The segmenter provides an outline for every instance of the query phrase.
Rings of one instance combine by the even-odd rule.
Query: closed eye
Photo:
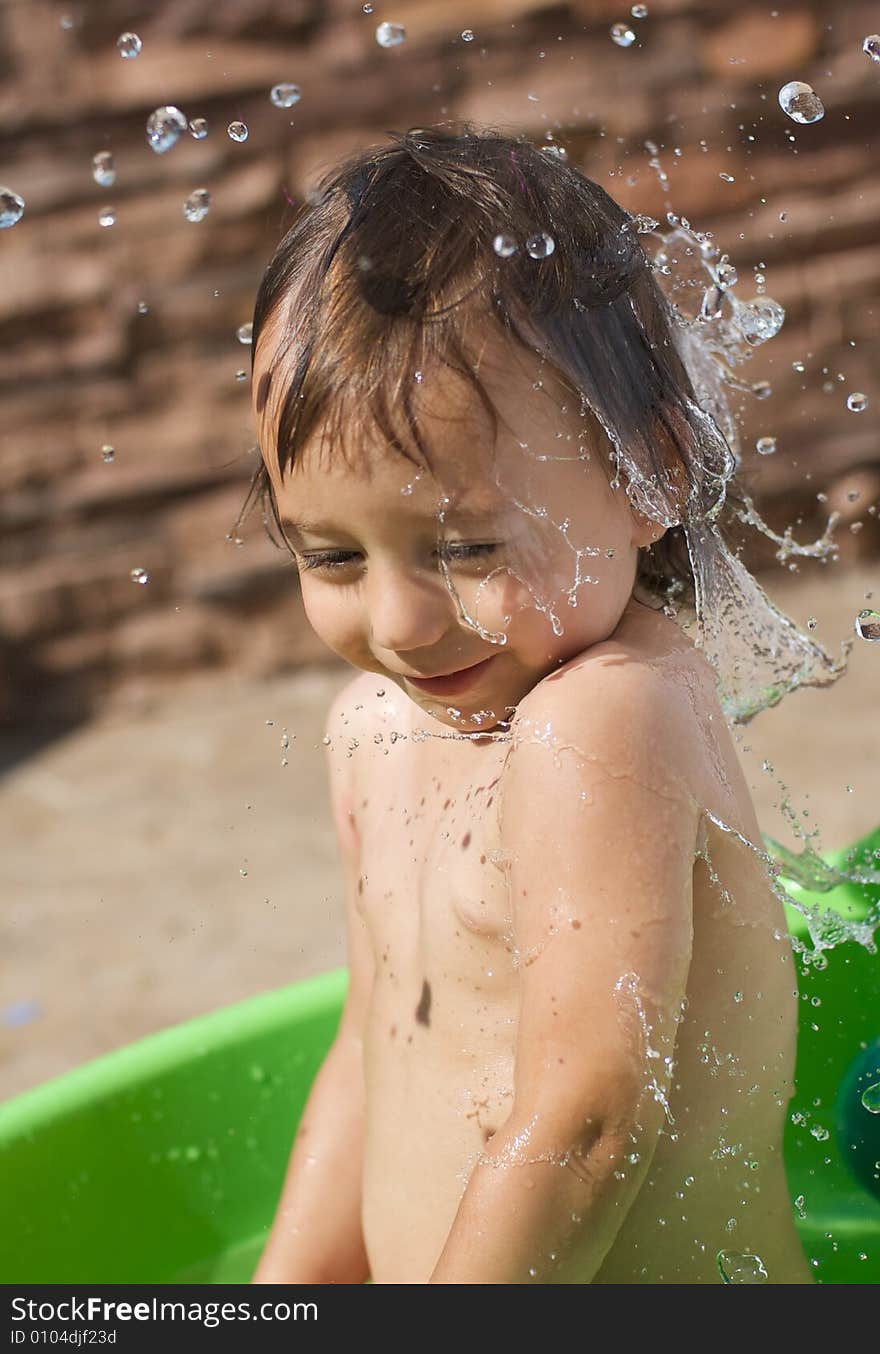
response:
[[[323,570],[329,573],[344,569],[357,556],[357,552],[347,551],[327,551],[318,553],[313,553],[300,556],[299,567],[306,570]],[[498,548],[498,543],[461,544],[447,543],[442,548],[442,554],[449,560],[456,562],[464,562],[490,554]]]

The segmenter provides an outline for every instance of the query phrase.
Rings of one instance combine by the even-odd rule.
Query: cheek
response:
[[[313,630],[335,652],[341,653],[358,644],[361,631],[358,620],[359,610],[352,598],[345,595],[345,590],[313,583],[306,579],[301,581],[301,595],[304,612]]]

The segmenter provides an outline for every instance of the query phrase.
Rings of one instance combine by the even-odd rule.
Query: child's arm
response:
[[[501,839],[507,859],[516,944],[522,959],[512,1113],[474,1167],[430,1283],[588,1283],[595,1277],[646,1177],[666,1115],[675,1041],[692,951],[692,875],[699,811],[680,772],[690,739],[658,675],[630,665],[601,665],[535,689],[521,705],[503,789]]]
[[[256,1283],[364,1283],[370,1272],[361,1229],[361,1185],[364,1107],[363,1030],[373,979],[373,958],[365,926],[355,906],[360,868],[359,845],[350,812],[351,804],[341,747],[344,737],[340,714],[349,686],[336,699],[327,720],[329,776],[332,808],[345,872],[349,985],[339,1030],[317,1076],[302,1115],[270,1236],[251,1282]]]

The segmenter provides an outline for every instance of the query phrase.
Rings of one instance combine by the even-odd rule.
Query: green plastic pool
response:
[[[316,1071],[335,1034],[345,992],[347,971],[340,969],[255,998],[146,1038],[0,1106],[0,1189],[6,1222],[0,1240],[0,1281],[4,1283],[222,1283],[247,1281],[257,1261],[276,1202],[295,1128]],[[862,1104],[866,1089],[880,1078],[880,956],[849,940],[831,951],[822,971],[797,963],[802,1000],[796,1095],[785,1137],[785,1156],[796,1223],[818,1283],[871,1283],[880,1280],[880,1115]],[[863,917],[880,896],[880,886],[845,884],[828,893],[811,895],[791,884],[790,895],[852,919]],[[856,848],[855,861],[876,868],[880,828]],[[786,907],[791,932],[808,938],[802,915]],[[840,865],[853,851],[828,854],[829,863]]]

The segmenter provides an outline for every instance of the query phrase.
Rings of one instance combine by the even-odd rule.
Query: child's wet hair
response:
[[[412,407],[416,383],[440,361],[468,379],[497,430],[497,413],[469,358],[466,334],[485,332],[487,323],[551,364],[593,427],[600,462],[610,476],[615,452],[607,431],[634,453],[647,481],[682,524],[700,470],[687,408],[699,402],[673,338],[675,315],[642,248],[634,220],[603,189],[551,152],[513,135],[464,123],[389,134],[390,142],[346,158],[323,177],[278,247],[260,282],[253,319],[252,360],[268,320],[281,318],[276,351],[254,397],[258,412],[266,405],[271,380],[276,444],[271,450],[282,474],[290,469],[319,420],[324,422],[324,440],[338,455],[372,420],[390,447],[412,460],[408,436],[430,469],[430,453]],[[693,597],[693,577],[682,525],[672,525],[655,545],[640,551],[637,581],[649,598]],[[254,477],[243,513],[256,497],[284,540],[267,468],[262,463]],[[728,513],[743,506],[733,479],[725,486]],[[498,236],[508,236],[518,247],[510,254],[496,247]],[[553,250],[542,257],[541,234],[551,236]]]

